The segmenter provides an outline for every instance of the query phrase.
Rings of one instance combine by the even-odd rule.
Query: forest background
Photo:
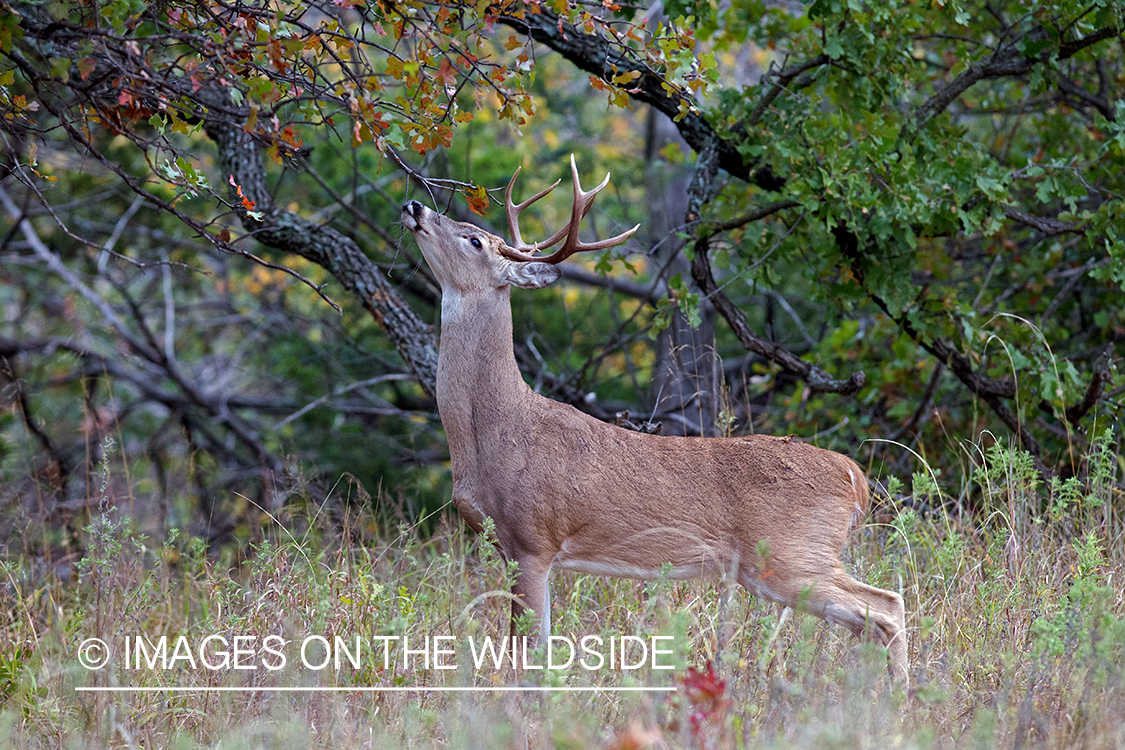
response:
[[[1060,545],[1084,539],[1120,565],[1125,261],[1125,11],[1115,0],[1039,2],[673,1],[644,6],[613,2],[136,2],[1,3],[0,88],[4,169],[0,179],[0,500],[11,597],[77,584],[97,543],[96,523],[129,523],[151,548],[182,533],[222,564],[241,565],[289,513],[340,528],[353,513],[368,519],[359,538],[387,541],[403,523],[422,539],[440,532],[450,493],[447,449],[433,400],[440,290],[397,217],[411,197],[504,236],[502,188],[518,167],[517,201],[565,177],[572,153],[588,185],[613,174],[584,228],[593,238],[642,225],[629,244],[565,263],[559,285],[513,295],[516,358],[533,388],[608,421],[665,434],[788,434],[856,457],[875,483],[878,522],[899,523],[904,512],[948,533],[950,522],[1000,532],[1004,559],[1018,570],[1043,524],[1061,524]],[[565,184],[526,213],[524,237],[546,237],[566,220],[570,199]],[[9,694],[27,660],[15,646]]]

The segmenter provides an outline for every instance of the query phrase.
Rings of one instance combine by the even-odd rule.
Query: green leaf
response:
[[[1048,176],[1040,181],[1036,189],[1036,197],[1039,202],[1044,203],[1051,201],[1056,189],[1055,177]]]
[[[996,199],[1003,196],[1005,192],[1005,185],[999,180],[982,175],[976,177],[976,185],[990,198]]]

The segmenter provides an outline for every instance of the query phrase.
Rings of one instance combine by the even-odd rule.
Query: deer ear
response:
[[[508,265],[505,280],[512,285],[528,289],[536,289],[544,287],[558,280],[561,276],[561,272],[555,265],[539,262],[513,262]]]

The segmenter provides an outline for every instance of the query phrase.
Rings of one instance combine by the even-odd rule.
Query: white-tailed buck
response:
[[[544,242],[527,244],[517,227],[519,213],[558,184],[515,206],[510,198],[518,170],[508,185],[505,204],[513,245],[470,224],[453,221],[415,201],[406,202],[401,215],[442,288],[441,329],[436,396],[451,455],[455,505],[470,526],[479,532],[486,518],[492,518],[502,555],[519,563],[512,618],[529,608],[539,617],[543,633],[549,632],[549,573],[554,569],[650,580],[668,571],[675,580],[730,573],[750,592],[786,606],[799,607],[888,647],[894,676],[907,680],[907,644],[902,596],[855,581],[843,569],[839,558],[851,529],[863,517],[869,501],[868,485],[857,463],[842,455],[787,438],[754,435],[735,438],[664,437],[625,430],[535,393],[522,379],[514,356],[510,287],[541,288],[561,277],[555,264],[576,252],[606,248],[624,242],[637,228],[600,242],[580,242],[578,225],[609,176],[593,191],[582,191],[572,156],[574,199],[570,222]],[[534,254],[566,238],[562,248],[547,257]]]

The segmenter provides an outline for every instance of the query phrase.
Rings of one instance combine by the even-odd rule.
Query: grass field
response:
[[[97,513],[83,536],[87,557],[71,568],[23,551],[44,530],[28,518],[8,542],[3,574],[0,640],[0,730],[11,748],[510,747],[1125,748],[1125,502],[1117,447],[1105,440],[1091,452],[1084,477],[1044,487],[1021,454],[993,447],[965,477],[961,498],[943,497],[924,470],[912,478],[913,495],[901,497],[902,481],[883,477],[894,500],[881,496],[847,552],[848,568],[863,581],[903,592],[907,606],[913,681],[908,690],[890,683],[879,648],[858,645],[845,630],[753,598],[725,582],[635,582],[565,574],[553,577],[553,631],[578,643],[587,636],[626,638],[627,665],[639,661],[639,640],[666,635],[656,666],[538,670],[474,664],[473,645],[505,634],[511,570],[447,508],[427,522],[427,534],[407,524],[389,530],[336,496],[295,502],[264,521],[261,539],[241,559],[232,551],[207,551],[200,540],[178,535],[163,540],[140,538],[120,512]],[[273,692],[274,688],[512,686],[605,688],[599,692],[519,691]],[[310,635],[359,647],[357,658],[317,669],[325,643],[308,641],[310,667],[300,662],[300,647]],[[83,642],[96,636],[113,654],[101,670],[82,666]],[[164,688],[153,692],[82,692],[87,687]],[[241,688],[226,692],[169,692],[169,688]],[[665,692],[617,691],[624,687],[665,687]],[[145,637],[139,663],[132,639]],[[169,637],[162,660],[157,650],[161,635]],[[121,505],[124,498],[106,496],[105,506]]]

